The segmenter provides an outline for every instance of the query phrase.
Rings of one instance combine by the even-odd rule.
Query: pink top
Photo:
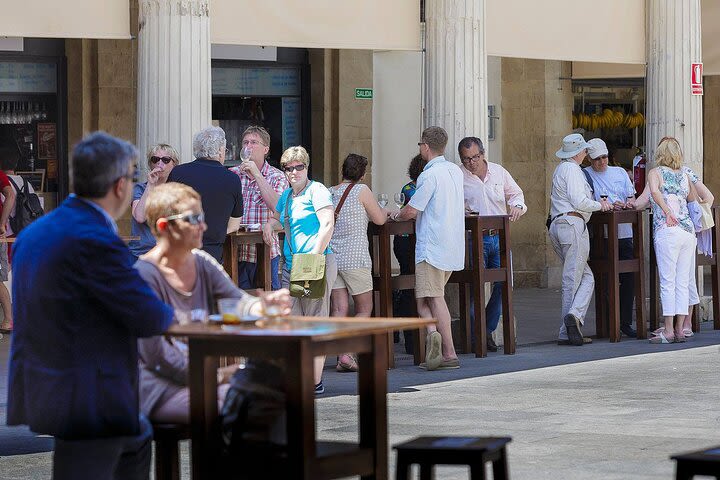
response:
[[[486,162],[488,167],[486,177],[482,180],[463,166],[460,167],[463,173],[463,181],[465,204],[466,209],[484,215],[504,215],[508,214],[507,206],[516,206],[527,212],[523,192],[506,169],[500,165],[490,162]]]

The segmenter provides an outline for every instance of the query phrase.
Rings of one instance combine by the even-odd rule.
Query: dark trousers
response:
[[[53,460],[53,480],[95,480],[99,479],[110,480],[149,480],[152,450],[152,427],[146,417],[140,414],[140,433],[136,436],[113,437],[81,440],[63,440],[56,437]]]

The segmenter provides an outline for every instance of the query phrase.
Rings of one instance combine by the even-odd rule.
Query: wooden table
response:
[[[238,285],[238,250],[240,245],[256,245],[256,260],[257,264],[256,279],[256,288],[268,291],[272,291],[271,260],[271,247],[264,243],[263,236],[261,231],[255,232],[239,231],[227,235],[223,247],[223,263],[224,268],[233,281],[235,285]]]
[[[373,290],[376,294],[374,300],[374,316],[381,317],[393,317],[393,290],[415,290],[414,262],[412,262],[413,274],[392,276],[392,252],[390,244],[391,237],[397,235],[408,235],[412,238],[411,248],[414,253],[415,229],[415,220],[399,222],[389,221],[380,226],[370,223],[368,227],[368,235],[372,262]],[[424,358],[424,339],[425,330],[421,329],[415,337],[414,354],[414,364],[419,365]],[[389,366],[394,368],[394,350],[392,334],[388,336],[388,350]]]
[[[637,339],[647,338],[647,330],[645,304],[644,247],[643,222],[643,210],[630,209],[606,212],[594,212],[587,226],[593,233],[591,253],[588,263],[593,272],[595,280],[596,331],[599,338],[609,337],[611,342],[619,342],[621,338],[619,296],[619,273],[634,273]],[[633,232],[633,259],[619,260],[618,228],[620,224],[632,224]],[[608,309],[604,300],[607,294],[608,300]],[[607,240],[603,235],[607,228]]]
[[[718,226],[720,222],[720,206],[714,205],[712,211],[715,225],[711,230],[713,256],[708,258],[705,254],[696,253],[696,266],[711,266],[712,299],[713,309],[713,328],[720,331],[720,268],[718,268],[718,247],[720,244],[720,230]],[[659,281],[653,236],[652,234],[650,237],[650,251],[649,255],[650,261],[650,329],[654,330],[658,328],[659,320],[661,316],[661,311],[659,307]],[[692,325],[693,331],[696,332],[700,330],[700,321],[699,308],[696,307],[693,312]],[[649,214],[649,221],[652,229],[652,213]],[[702,298],[704,292],[698,292],[699,297]],[[699,275],[695,272],[696,277]]]
[[[514,317],[512,301],[512,274],[510,256],[510,223],[508,215],[484,216],[475,214],[465,216],[465,228],[469,235],[470,243],[466,242],[466,266],[463,271],[453,272],[448,283],[458,283],[460,292],[460,311],[463,327],[460,341],[464,352],[471,352],[469,305],[467,291],[471,287],[474,306],[475,353],[477,357],[487,357],[485,282],[502,282],[503,342],[503,353],[514,354],[516,349]],[[483,235],[490,230],[496,230],[499,237],[501,267],[492,269],[485,267],[483,251]],[[471,254],[467,245],[471,245]],[[472,254],[472,263],[468,261]]]
[[[436,321],[429,319],[374,318],[366,319],[326,317],[288,317],[274,327],[261,328],[255,325],[228,328],[200,323],[171,326],[167,335],[186,337],[189,345],[189,376],[192,448],[192,475],[193,479],[216,478],[213,473],[220,440],[217,419],[217,383],[216,372],[219,356],[243,356],[254,359],[283,359],[286,366],[287,426],[288,478],[307,479],[326,479],[360,475],[362,479],[388,479],[387,386],[387,367],[388,359],[386,339],[390,331],[424,327]],[[315,421],[313,367],[314,356],[339,354],[350,351],[358,353],[358,379],[360,424],[360,444],[334,444],[325,452],[326,444],[318,444],[315,437]]]

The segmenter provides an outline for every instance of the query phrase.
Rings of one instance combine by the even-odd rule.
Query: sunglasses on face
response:
[[[205,217],[203,212],[199,213],[193,214],[177,214],[166,217],[166,220],[170,221],[175,220],[179,220],[177,219],[183,220],[193,225],[197,225],[205,221]]]
[[[298,164],[300,165],[291,166],[287,166],[283,167],[284,171],[288,173],[290,173],[294,171],[302,171],[306,168],[306,164]]]
[[[164,157],[152,156],[150,159],[150,163],[155,164],[156,164],[161,161],[166,165],[171,163],[174,160],[170,157]]]

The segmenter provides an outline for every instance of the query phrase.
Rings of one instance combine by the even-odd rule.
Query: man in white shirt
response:
[[[586,224],[593,211],[610,211],[613,207],[606,199],[599,202],[592,199],[590,187],[579,165],[584,160],[589,146],[580,134],[572,134],[564,137],[562,148],[555,153],[562,161],[554,171],[552,185],[549,235],[554,249],[563,262],[562,279],[562,318],[558,339],[558,344],[582,346],[584,341],[580,328],[584,323],[584,318],[593,293],[594,283],[593,275],[587,263],[589,252],[589,238]]]
[[[483,215],[510,215],[510,220],[514,221],[527,212],[523,192],[507,170],[500,165],[486,160],[483,143],[478,137],[466,137],[459,142],[458,151],[462,164],[465,210]],[[486,308],[487,350],[495,353],[499,349],[491,336],[497,327],[502,309],[502,283],[495,282]],[[485,268],[500,268],[500,256],[499,237],[496,231],[483,231],[483,255]],[[471,325],[474,329],[474,308],[471,307]]]
[[[599,138],[588,140],[588,153],[591,163],[589,167],[584,168],[585,174],[591,178],[594,199],[599,201],[604,195],[616,210],[626,208],[629,200],[634,200],[635,189],[626,172],[622,167],[608,166],[608,150],[604,141]],[[620,331],[629,337],[636,338],[637,334],[632,327],[632,314],[634,295],[634,273],[621,273],[619,277],[620,283],[620,294],[619,298],[620,310]],[[618,228],[618,234],[619,260],[625,260],[634,258],[632,224],[621,224]]]
[[[421,156],[427,163],[418,179],[416,192],[406,206],[397,213],[392,214],[391,218],[398,221],[416,218],[416,283],[415,290],[418,314],[425,318],[435,318],[438,324],[429,327],[426,343],[426,361],[420,366],[428,370],[460,368],[454,347],[451,332],[451,318],[444,296],[444,287],[453,271],[464,269],[465,247],[465,233],[463,207],[463,175],[459,167],[445,159],[443,155],[448,139],[447,133],[441,127],[429,127],[422,132],[422,140],[418,144]]]

